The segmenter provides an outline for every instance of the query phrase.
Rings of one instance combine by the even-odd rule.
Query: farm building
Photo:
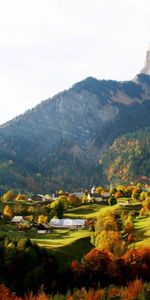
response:
[[[31,196],[31,200],[36,201],[45,201],[45,196],[40,194],[35,194]]]
[[[46,223],[42,223],[38,225],[38,234],[43,234],[51,232],[50,231],[50,226]]]
[[[11,221],[12,223],[17,224],[24,221],[24,220],[23,216],[14,216],[12,220]]]
[[[60,228],[84,228],[85,224],[85,220],[83,219],[71,219],[68,218],[64,219],[51,219],[50,224],[51,227]]]
[[[80,199],[81,199],[84,194],[83,192],[76,192],[68,194],[71,196],[74,195]]]

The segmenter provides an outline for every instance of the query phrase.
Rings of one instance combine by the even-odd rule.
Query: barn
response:
[[[68,219],[70,218],[62,219],[53,219],[55,218],[51,219],[50,224],[51,227],[56,228],[84,228],[85,226],[85,219]]]

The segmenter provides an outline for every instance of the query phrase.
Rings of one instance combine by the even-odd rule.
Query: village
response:
[[[96,211],[96,216],[102,207],[116,205],[114,204],[124,205],[128,205],[132,198],[132,202],[137,198],[142,197],[146,193],[147,189],[140,184],[125,186],[120,185],[116,187],[111,187],[109,190],[105,190],[102,186],[92,187],[89,191],[69,193],[61,190],[51,195],[33,194],[30,198],[23,194],[18,194],[16,197],[13,192],[9,191],[4,194],[1,199],[1,224],[11,224],[16,231],[23,231],[27,233],[27,236],[34,232],[34,236],[39,235],[49,234],[58,229],[60,230],[67,229],[74,231],[81,229],[84,230],[88,228],[94,230],[94,220],[95,215],[82,214],[78,213],[72,214],[73,210],[77,211],[87,210]]]

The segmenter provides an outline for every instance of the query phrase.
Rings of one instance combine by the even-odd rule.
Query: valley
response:
[[[150,242],[150,232],[149,228],[150,218],[150,186],[144,186],[140,183],[136,184],[111,186],[108,190],[101,186],[97,186],[90,191],[86,190],[82,195],[80,199],[74,194],[60,190],[54,200],[50,202],[51,196],[47,199],[48,195],[35,195],[29,199],[25,194],[15,195],[11,190],[2,195],[1,200],[0,241],[0,249],[3,249],[5,257],[2,255],[5,271],[0,271],[0,278],[6,273],[6,279],[7,286],[21,295],[31,287],[33,291],[33,283],[27,278],[34,278],[34,293],[43,281],[46,288],[47,293],[54,293],[59,292],[58,299],[69,299],[65,294],[70,287],[83,288],[94,287],[95,293],[99,293],[98,286],[100,281],[103,289],[107,286],[118,281],[118,292],[121,285],[126,286],[130,280],[134,284],[137,272],[143,281],[148,280],[150,256],[149,244]],[[130,271],[127,283],[121,268],[132,268],[132,260],[134,260],[135,275],[131,269]],[[53,219],[58,220],[70,220],[64,227],[62,225],[58,227],[50,224]],[[84,226],[82,227],[72,225],[71,220],[85,220]],[[13,268],[14,260],[16,265],[13,277],[7,273],[10,268]],[[138,293],[148,293],[147,287],[142,285]],[[18,279],[17,268],[22,268],[22,276]],[[49,271],[43,266],[44,260],[50,267]],[[47,276],[53,278],[51,285],[47,280]],[[113,274],[109,268],[113,265],[115,264]],[[40,231],[40,225],[44,226],[45,232]],[[27,266],[24,269],[24,255],[26,259]],[[67,281],[70,275],[73,281]],[[36,201],[32,199],[45,199]],[[17,255],[18,261],[16,260],[14,255]],[[53,269],[55,269],[55,273],[51,273]],[[39,278],[41,271],[43,275]],[[43,297],[47,297],[43,292]],[[65,296],[60,296],[61,292]]]

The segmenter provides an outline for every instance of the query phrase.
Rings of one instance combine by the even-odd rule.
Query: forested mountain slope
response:
[[[150,147],[149,149],[150,141],[150,128],[146,128],[145,130],[141,130],[121,136],[120,138],[115,139],[112,145],[108,147],[108,148],[103,155],[102,159],[100,163],[103,168],[103,172],[106,180],[110,182],[115,184],[123,182],[128,183],[133,180],[145,182],[150,182]]]
[[[46,193],[60,188],[71,189],[76,189],[99,183],[103,179],[102,167],[99,163],[103,153],[112,142],[116,138],[124,134],[136,131],[143,128],[150,126],[150,120],[149,116],[150,108],[150,76],[146,74],[141,73],[132,81],[120,82],[109,80],[99,80],[89,77],[78,83],[68,90],[60,93],[52,98],[42,102],[39,105],[0,127],[0,185],[4,189],[9,187],[25,191],[42,192]]]

